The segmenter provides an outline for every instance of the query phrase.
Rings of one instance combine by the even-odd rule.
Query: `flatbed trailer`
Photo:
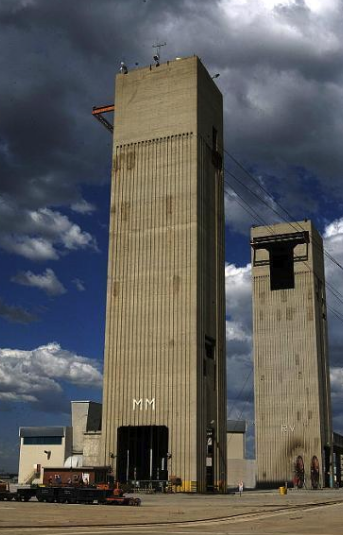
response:
[[[36,493],[37,489],[35,488],[18,488],[16,492],[16,497],[14,498],[18,501],[23,501],[27,502],[28,501],[32,498],[36,496]]]
[[[11,492],[10,489],[9,483],[2,481],[0,481],[0,501],[5,501],[3,500],[10,501],[16,499],[17,495],[17,493],[15,492]]]
[[[19,501],[23,501],[27,502],[32,498],[36,496],[37,488],[19,488],[14,492],[10,490],[8,485],[6,488],[0,488],[0,501],[13,501],[11,500]]]
[[[8,491],[4,491],[0,490],[0,501],[8,501],[15,500],[17,495],[18,494]]]
[[[0,500],[5,500],[10,501],[12,500],[28,502],[31,498],[35,498],[40,502],[52,503],[85,504],[90,504],[95,503],[107,505],[141,506],[141,499],[136,497],[125,496],[120,489],[111,489],[104,485],[100,488],[94,487],[53,486],[39,486],[35,488],[18,488],[15,492],[11,492],[8,485],[0,485]]]
[[[110,489],[91,487],[38,487],[36,494],[37,500],[41,502],[55,503],[83,503],[88,504],[96,502],[100,504],[113,505],[122,505],[139,506],[141,502],[140,498],[124,496],[125,495],[116,495],[114,489]]]

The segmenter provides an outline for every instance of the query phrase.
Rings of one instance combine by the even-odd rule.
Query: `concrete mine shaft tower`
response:
[[[182,491],[206,491],[216,486],[225,488],[226,470],[225,305],[224,268],[224,201],[222,159],[223,135],[223,118],[222,95],[199,59],[195,56],[116,75],[116,86],[107,300],[102,433],[102,456],[104,464],[112,464],[119,481],[166,481],[174,478]]]
[[[327,318],[322,238],[309,220],[252,228],[252,258],[255,390],[255,414],[257,477],[257,486],[264,487],[283,485],[286,481],[309,487],[329,486],[332,473],[332,443],[330,387],[327,333]]]

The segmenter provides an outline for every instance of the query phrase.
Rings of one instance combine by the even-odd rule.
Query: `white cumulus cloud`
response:
[[[86,290],[84,283],[81,279],[77,278],[76,278],[72,280],[72,281],[75,285],[78,291],[82,292]]]
[[[41,274],[35,274],[30,271],[20,272],[11,279],[12,281],[24,286],[35,287],[44,291],[47,295],[51,296],[55,296],[63,294],[67,291],[63,285],[58,279],[52,269],[48,268]]]
[[[253,375],[252,340],[251,275],[251,264],[240,267],[233,264],[227,264],[225,270],[227,314],[226,327],[227,369],[227,387],[228,391],[227,410],[229,419],[238,419],[253,422],[254,418]],[[251,458],[253,454],[252,426],[248,430],[248,454]]]
[[[58,403],[63,404],[65,397],[63,391],[63,383],[69,383],[79,387],[87,387],[102,388],[102,376],[99,364],[96,360],[81,356],[67,350],[62,349],[58,343],[54,342],[31,350],[7,349],[9,348],[0,349],[0,400],[8,401],[30,402],[41,408],[58,410]]]
[[[85,215],[89,215],[90,214],[96,210],[95,206],[84,199],[80,199],[80,200],[76,202],[71,205],[71,209],[75,212]]]
[[[42,208],[35,210],[21,208],[13,201],[0,197],[0,247],[6,251],[33,260],[41,261],[57,259],[66,252],[79,249],[88,249],[97,250],[96,240],[91,234],[83,230],[66,216],[55,210],[48,208]]]

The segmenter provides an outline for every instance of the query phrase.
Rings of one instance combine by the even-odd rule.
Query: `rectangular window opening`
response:
[[[216,128],[214,127],[212,127],[212,149],[213,151],[217,151],[217,138],[218,134]]]
[[[215,357],[215,341],[213,338],[206,336],[205,337],[205,354],[206,358],[211,359],[213,360]]]
[[[24,437],[23,440],[23,444],[26,445],[58,445],[62,444],[62,437],[60,436],[41,436],[39,437]]]
[[[294,278],[294,268],[293,247],[279,245],[274,247],[270,248],[269,252],[270,256],[270,279],[271,291],[276,290],[294,289],[295,285]]]
[[[212,130],[212,162],[214,166],[218,169],[222,169],[222,157],[218,149],[218,133],[215,127],[213,127]]]

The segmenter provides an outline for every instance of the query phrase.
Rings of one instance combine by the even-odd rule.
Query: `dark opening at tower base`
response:
[[[147,483],[153,482],[158,485],[168,481],[168,428],[165,426],[126,426],[118,428],[117,443],[117,477],[120,482],[125,482],[143,486]]]

